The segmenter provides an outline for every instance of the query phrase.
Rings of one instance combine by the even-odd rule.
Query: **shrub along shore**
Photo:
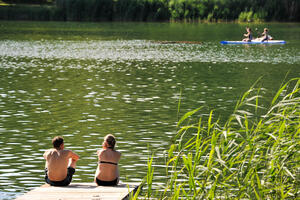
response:
[[[229,21],[252,22],[275,21],[293,21],[300,22],[300,4],[299,0],[254,0],[250,1],[246,0],[155,0],[27,0],[2,0],[0,3],[0,19],[5,20],[23,20],[68,21],[164,21],[207,22]]]
[[[260,89],[252,87],[245,93],[237,103],[235,109],[232,114],[224,124],[215,119],[212,110],[208,119],[198,118],[194,116],[201,111],[201,107],[185,114],[178,122],[178,131],[174,142],[166,153],[166,174],[168,178],[162,188],[155,188],[152,184],[156,180],[154,176],[155,168],[152,163],[156,160],[149,157],[147,177],[145,179],[146,187],[144,194],[147,199],[299,199],[299,190],[300,126],[300,78],[294,78],[283,85],[274,96],[269,105],[262,107],[259,102],[264,98],[260,94]],[[136,199],[139,192],[131,199]]]

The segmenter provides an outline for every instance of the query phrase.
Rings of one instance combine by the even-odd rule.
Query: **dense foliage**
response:
[[[261,98],[260,89],[253,87],[243,95],[237,103],[233,113],[224,125],[213,119],[213,110],[207,120],[200,118],[197,123],[191,123],[191,117],[201,109],[197,109],[185,114],[178,122],[179,129],[175,142],[171,146],[167,154],[166,163],[166,171],[168,179],[162,188],[158,190],[153,189],[153,174],[155,170],[153,166],[153,157],[148,161],[147,186],[146,197],[162,199],[218,199],[299,199],[299,178],[300,118],[300,78],[295,78],[283,85],[275,95],[268,108],[261,107],[259,103]],[[258,110],[263,110],[263,115],[257,117]],[[136,199],[137,195],[131,198]]]
[[[3,2],[11,4],[52,4],[56,1],[54,0],[2,0]]]
[[[246,22],[253,21],[300,21],[300,0],[2,0],[9,6],[0,6],[0,19],[21,19],[30,20],[34,19],[47,20],[94,21],[170,21],[230,21],[237,20]],[[40,7],[27,4],[40,4]]]

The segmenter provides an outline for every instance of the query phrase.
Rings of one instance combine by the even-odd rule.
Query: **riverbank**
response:
[[[235,109],[224,125],[220,124],[218,119],[214,118],[214,111],[211,111],[208,118],[194,118],[194,114],[201,111],[201,107],[185,114],[177,123],[178,130],[174,142],[166,152],[166,176],[169,177],[163,188],[152,188],[155,162],[152,157],[148,162],[148,172],[146,180],[148,188],[144,195],[148,198],[161,199],[169,198],[177,199],[297,199],[299,180],[297,179],[299,166],[299,136],[300,112],[299,108],[300,102],[299,91],[300,78],[295,78],[282,85],[267,108],[259,106],[262,97],[260,88],[251,87],[237,102]],[[257,116],[258,110],[262,110],[261,115]]]
[[[156,22],[229,22],[233,21],[246,22],[283,21],[295,22],[300,21],[300,3],[296,1],[275,1],[265,6],[258,2],[234,2],[227,0],[208,2],[200,2],[197,0],[188,1],[166,0],[117,0],[113,1],[101,0],[90,1],[80,0],[69,1],[63,0],[58,0],[54,2],[50,1],[42,4],[20,4],[24,1],[0,1],[0,19],[5,20],[31,20],[54,21],[133,21]]]

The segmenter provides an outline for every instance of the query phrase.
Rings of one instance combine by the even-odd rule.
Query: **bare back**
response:
[[[117,164],[118,164],[119,161],[121,156],[121,153],[117,151],[109,149],[104,149],[106,150],[101,150],[97,151],[98,159],[99,161],[110,162],[112,162],[110,163],[98,163],[97,171],[96,172],[95,177],[103,181],[110,181],[114,180],[119,177],[119,174],[118,165],[114,165]],[[110,164],[112,163],[116,163],[114,164]]]
[[[55,181],[60,181],[65,179],[67,175],[67,170],[70,160],[71,158],[72,160],[72,152],[68,150],[62,150],[52,149],[48,149],[44,154],[44,158],[46,159],[46,163],[45,166],[48,170],[48,176],[50,180]]]

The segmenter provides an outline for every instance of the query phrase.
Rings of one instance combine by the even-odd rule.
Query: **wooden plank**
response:
[[[115,186],[98,186],[94,183],[72,183],[68,186],[62,187],[57,187],[51,186],[47,184],[41,186],[23,195],[16,198],[16,200],[42,200],[40,199],[47,200],[119,200],[126,199],[131,192],[134,193],[140,184],[141,183],[122,183]]]

